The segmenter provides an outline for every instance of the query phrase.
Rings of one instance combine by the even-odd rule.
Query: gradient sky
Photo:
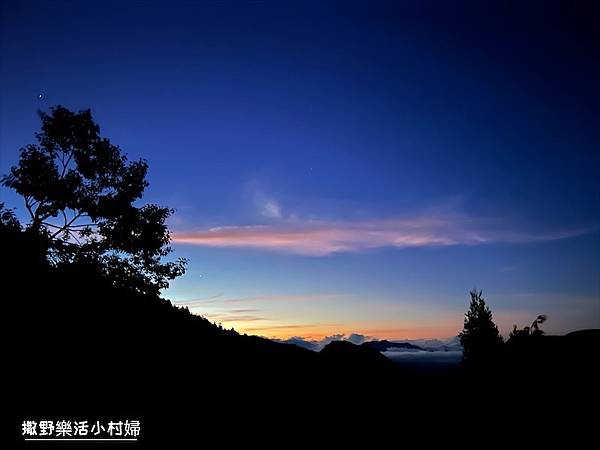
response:
[[[176,255],[190,258],[189,271],[165,292],[165,296],[238,331],[280,338],[295,336],[314,339],[338,333],[397,339],[449,337],[460,331],[470,288],[482,289],[504,334],[516,323],[522,327],[542,312],[550,317],[544,329],[555,333],[600,326],[600,88],[600,15],[591,9],[533,1],[526,10],[487,6],[486,11],[458,2],[369,2],[34,2],[6,1],[0,7],[0,173],[6,173],[40,125],[35,110],[61,104],[72,109],[91,108],[104,134],[132,157],[148,159],[150,186],[144,200],[177,209],[171,221]],[[3,187],[0,198],[22,213],[22,202]]]

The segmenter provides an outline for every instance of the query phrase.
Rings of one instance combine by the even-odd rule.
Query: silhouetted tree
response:
[[[534,335],[543,335],[544,331],[539,328],[539,325],[543,323],[547,320],[547,316],[545,315],[538,315],[538,317],[533,321],[530,330],[531,328],[531,333]]]
[[[540,336],[544,335],[544,331],[538,327],[547,320],[547,315],[538,315],[536,319],[532,322],[531,326],[527,326],[520,330],[517,327],[517,325],[514,325],[509,337],[512,339],[515,338],[521,338],[531,336]]]
[[[3,202],[0,202],[0,229],[2,232],[6,232],[10,231],[15,232],[21,232],[21,225],[14,213],[13,209],[6,209]]]
[[[496,325],[493,321],[492,312],[486,304],[481,291],[474,290],[470,292],[471,299],[469,309],[465,315],[463,331],[459,333],[460,340],[463,347],[464,362],[469,365],[476,365],[488,362],[495,356],[503,340]]]
[[[509,340],[512,339],[516,338],[520,336],[524,333],[527,332],[525,333],[529,334],[529,330],[520,330],[518,329],[516,324],[513,325],[513,329],[510,333],[509,336]]]
[[[42,123],[41,132],[36,133],[38,144],[31,144],[22,149],[18,165],[11,168],[10,173],[2,178],[2,184],[13,189],[25,199],[25,206],[30,218],[26,230],[49,237],[48,257],[55,264],[83,261],[94,263],[117,284],[126,285],[142,292],[155,293],[168,286],[168,281],[182,274],[185,268],[185,259],[164,262],[163,258],[171,252],[169,234],[165,221],[173,211],[169,209],[150,204],[139,207],[134,204],[142,195],[148,184],[146,180],[147,164],[144,160],[130,162],[118,147],[100,135],[99,126],[93,121],[90,109],[76,113],[57,105],[49,114],[38,112]]]

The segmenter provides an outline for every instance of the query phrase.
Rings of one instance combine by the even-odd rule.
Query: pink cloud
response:
[[[455,215],[446,217],[423,217],[376,220],[357,222],[287,221],[277,226],[227,226],[187,232],[176,232],[172,235],[174,243],[214,247],[252,248],[293,253],[312,256],[323,256],[343,252],[353,252],[375,248],[390,247],[399,248],[462,245],[473,245],[496,242],[521,243],[562,239],[589,233],[594,229],[585,229],[544,232],[525,232],[508,229],[500,220],[476,219]]]
[[[349,296],[345,294],[324,294],[302,295],[273,295],[235,298],[222,298],[223,294],[203,299],[195,299],[179,301],[174,302],[175,305],[185,307],[192,308],[214,304],[235,304],[258,303],[272,303],[291,302],[322,301],[333,300]]]

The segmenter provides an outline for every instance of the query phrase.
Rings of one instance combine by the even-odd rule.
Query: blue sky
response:
[[[150,186],[144,199],[177,209],[171,223],[176,254],[190,258],[189,270],[164,295],[239,331],[283,338],[294,336],[314,338],[340,333],[402,339],[450,336],[460,330],[470,288],[482,288],[504,333],[515,323],[524,325],[542,312],[550,316],[545,329],[556,333],[600,325],[600,286],[599,88],[598,16],[565,4],[532,3],[526,9],[433,2],[419,8],[418,2],[85,2],[8,2],[1,7],[0,64],[0,170],[5,173],[40,126],[35,111],[59,104],[75,109],[91,108],[104,133],[132,157],[148,159]],[[19,211],[20,201],[3,188],[1,199]]]

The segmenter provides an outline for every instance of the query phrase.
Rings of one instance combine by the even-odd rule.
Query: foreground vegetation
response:
[[[334,342],[318,353],[225,329],[172,304],[159,296],[170,280],[184,273],[185,260],[169,260],[169,234],[164,222],[172,211],[155,205],[136,206],[146,186],[146,162],[131,162],[100,133],[89,112],[74,113],[59,107],[49,115],[42,114],[42,128],[37,144],[23,149],[19,163],[2,182],[23,196],[30,220],[22,225],[10,209],[0,208],[0,244],[3,250],[2,264],[5,331],[9,329],[7,360],[9,388],[19,394],[9,406],[17,419],[74,414],[91,418],[122,412],[143,419],[148,439],[171,439],[174,428],[182,434],[182,423],[193,423],[185,431],[193,436],[200,421],[240,424],[264,421],[265,415],[248,415],[249,408],[281,413],[268,418],[273,422],[292,424],[303,419],[301,408],[352,409],[365,404],[372,410],[401,404],[412,416],[435,409],[438,414],[466,407],[472,412],[500,413],[520,411],[519,405],[536,391],[536,408],[545,401],[551,403],[598,399],[596,354],[600,338],[596,329],[560,337],[542,335],[536,318],[535,331],[516,330],[504,344],[480,291],[473,291],[461,338],[465,351],[464,368],[451,374],[415,374],[393,363],[374,349],[345,342]]]

